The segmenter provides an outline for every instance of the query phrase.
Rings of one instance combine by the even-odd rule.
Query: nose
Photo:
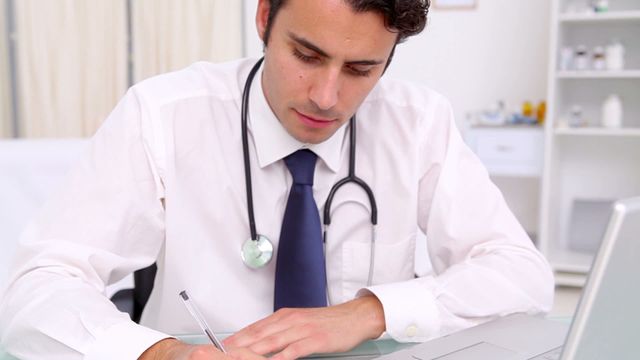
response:
[[[309,95],[311,101],[321,110],[329,110],[337,104],[338,100],[340,84],[339,74],[339,70],[328,69],[327,71],[320,72],[312,85]]]

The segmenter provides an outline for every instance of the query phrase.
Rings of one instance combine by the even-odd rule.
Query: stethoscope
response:
[[[247,121],[249,97],[252,82],[264,59],[262,57],[253,67],[247,77],[242,96],[241,121],[242,139],[248,214],[251,238],[243,243],[241,251],[243,262],[252,269],[262,268],[270,262],[273,256],[273,243],[265,236],[257,233],[255,223],[251,179],[250,163],[248,145],[248,132]],[[375,247],[377,216],[377,204],[371,188],[361,179],[355,175],[355,165],[356,131],[354,114],[349,121],[350,137],[349,162],[348,175],[333,185],[325,202],[323,218],[323,240],[326,245],[328,234],[328,230],[331,223],[331,206],[334,196],[341,187],[348,183],[354,183],[366,192],[371,210],[371,216],[372,232],[370,245],[371,251],[367,287],[372,284],[375,253]]]

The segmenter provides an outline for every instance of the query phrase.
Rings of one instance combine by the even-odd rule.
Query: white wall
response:
[[[519,108],[525,99],[536,103],[546,96],[550,0],[527,1],[521,0],[478,0],[478,7],[474,10],[461,11],[432,9],[427,29],[421,34],[398,46],[396,57],[388,75],[428,85],[447,96],[452,102],[458,121],[462,120],[467,112],[480,110],[500,99],[505,100],[508,108]]]

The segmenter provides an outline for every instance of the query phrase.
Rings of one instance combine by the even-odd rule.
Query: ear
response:
[[[270,9],[270,0],[259,0],[257,9],[256,18],[256,25],[258,32],[259,37],[265,42],[264,36],[268,20],[268,17]]]

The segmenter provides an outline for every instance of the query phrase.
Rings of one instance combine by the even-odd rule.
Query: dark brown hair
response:
[[[372,11],[377,12],[384,16],[385,21],[385,25],[390,31],[398,33],[396,44],[402,42],[411,36],[418,34],[423,31],[426,25],[428,12],[430,5],[430,0],[343,0],[356,12],[363,12]],[[264,35],[264,44],[267,45],[269,38],[273,22],[278,12],[286,2],[288,0],[269,0],[270,6],[267,22]],[[395,50],[395,45],[386,64],[388,66]]]

